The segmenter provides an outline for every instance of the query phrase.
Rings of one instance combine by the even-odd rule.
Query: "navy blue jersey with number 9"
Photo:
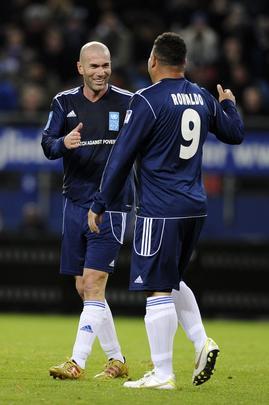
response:
[[[112,151],[103,176],[100,193],[96,194],[92,208],[94,212],[102,212],[120,188],[133,164],[136,158],[137,204],[137,211],[138,215],[154,218],[173,218],[192,217],[206,215],[207,210],[206,197],[201,177],[203,145],[209,132],[213,133],[220,141],[230,144],[240,144],[243,139],[243,124],[233,102],[228,100],[219,103],[209,92],[184,78],[176,79],[161,79],[161,81],[145,89],[138,91],[132,98],[125,118],[125,122],[117,141]]]

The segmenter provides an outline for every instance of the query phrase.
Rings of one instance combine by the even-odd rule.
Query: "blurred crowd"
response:
[[[58,92],[80,84],[75,62],[78,58],[80,48],[86,41],[95,40],[103,42],[110,48],[112,56],[113,84],[135,91],[150,84],[147,72],[147,60],[155,37],[164,31],[175,31],[182,34],[188,46],[188,61],[187,78],[205,87],[216,95],[216,83],[220,82],[225,86],[233,89],[242,113],[246,115],[266,115],[269,111],[269,8],[266,0],[246,0],[242,1],[226,0],[205,1],[201,0],[127,0],[49,0],[45,1],[29,0],[10,0],[1,4],[0,24],[0,113],[21,111],[28,118],[39,112],[48,110],[51,98]]]

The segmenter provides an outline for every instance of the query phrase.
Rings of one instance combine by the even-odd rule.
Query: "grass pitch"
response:
[[[150,404],[211,405],[269,405],[269,322],[215,321],[207,321],[205,324],[208,335],[216,340],[220,347],[221,352],[216,365],[217,371],[210,381],[198,387],[191,386],[194,358],[193,347],[180,328],[176,336],[174,350],[174,366],[178,387],[176,391],[136,390],[123,388],[121,379],[105,382],[96,381],[91,377],[101,370],[106,359],[96,341],[88,362],[86,378],[80,381],[54,380],[48,374],[49,367],[64,361],[71,353],[79,317],[50,316],[44,315],[36,316],[16,315],[0,315],[0,405],[24,404],[77,405],[83,404],[92,405],[146,405]],[[130,376],[134,379],[140,378],[145,372],[151,368],[149,351],[143,319],[116,318],[115,322],[123,351],[127,358],[130,370]]]

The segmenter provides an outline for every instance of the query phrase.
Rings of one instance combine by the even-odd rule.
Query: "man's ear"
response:
[[[154,53],[152,55],[151,62],[151,66],[152,68],[156,67],[158,61]]]
[[[77,63],[77,69],[80,75],[83,75],[83,68],[79,60]]]

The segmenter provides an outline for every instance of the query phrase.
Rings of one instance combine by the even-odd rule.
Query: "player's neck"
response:
[[[159,71],[154,75],[153,82],[154,83],[155,83],[162,80],[163,79],[176,79],[185,78],[184,73],[185,72],[176,70],[170,69],[164,69]]]
[[[153,77],[151,77],[153,83],[156,83],[163,79],[181,79],[186,76],[184,76],[184,71],[176,69],[169,69],[165,68],[163,69],[159,69],[156,71],[154,73]]]
[[[86,98],[92,102],[96,102],[103,97],[103,95],[107,92],[108,88],[108,85],[103,89],[97,92],[94,91],[87,86],[85,84],[83,88],[83,93]]]

